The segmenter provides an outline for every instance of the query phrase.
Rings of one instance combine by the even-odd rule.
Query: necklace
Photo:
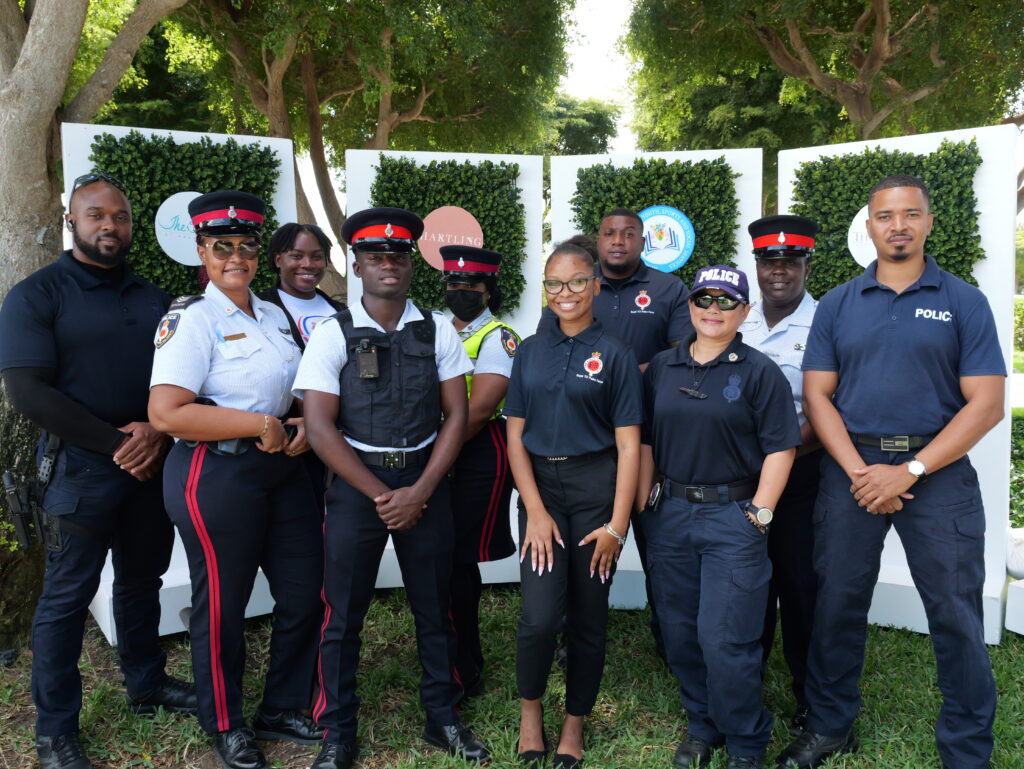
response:
[[[689,349],[690,353],[690,366],[692,378],[692,387],[679,387],[681,391],[691,398],[698,399],[704,399],[708,398],[708,394],[700,391],[700,387],[703,380],[711,367],[703,365],[699,367],[700,371],[699,376],[697,372],[698,368],[693,357],[693,344],[691,344]]]

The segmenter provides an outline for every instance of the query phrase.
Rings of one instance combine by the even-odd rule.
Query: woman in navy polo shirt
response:
[[[760,640],[771,572],[766,535],[774,508],[787,481],[800,436],[788,380],[770,358],[743,343],[737,329],[749,312],[747,276],[735,268],[720,265],[700,270],[689,298],[694,335],[680,346],[655,355],[644,375],[645,418],[638,498],[650,498],[643,514],[648,541],[649,573],[664,634],[667,660],[680,685],[680,697],[690,729],[675,753],[676,767],[700,767],[709,761],[712,748],[725,744],[729,754],[728,769],[760,769],[773,722],[762,701]]]
[[[508,456],[519,494],[520,559],[523,606],[517,637],[517,683],[521,701],[519,759],[528,766],[542,766],[547,752],[541,704],[564,615],[567,619],[566,713],[555,757],[555,768],[570,769],[583,763],[583,719],[595,705],[604,663],[609,590],[616,560],[624,543],[636,489],[642,410],[642,387],[636,358],[626,345],[609,335],[593,315],[592,304],[600,289],[591,255],[581,247],[563,243],[550,255],[545,268],[545,292],[558,321],[523,342],[515,357],[504,412],[507,418]]]

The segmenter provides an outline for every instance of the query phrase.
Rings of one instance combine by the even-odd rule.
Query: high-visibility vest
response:
[[[484,340],[493,332],[501,327],[505,329],[514,337],[516,348],[521,341],[517,333],[510,326],[492,318],[471,336],[462,341],[465,350],[470,359],[474,362],[474,367]],[[501,417],[504,404],[504,397],[499,403],[491,419],[496,419]],[[467,382],[467,397],[471,397],[473,374],[468,374],[466,378]]]

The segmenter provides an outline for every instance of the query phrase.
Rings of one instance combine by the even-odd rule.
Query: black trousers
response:
[[[269,663],[263,693],[263,706],[269,710],[301,709],[310,705],[317,646],[317,632],[324,612],[320,597],[323,558],[320,516],[303,460],[280,453],[268,454],[253,447],[239,456],[218,455],[203,442],[193,448],[179,441],[170,453],[165,467],[164,488],[166,508],[179,531],[188,557],[192,589],[190,632],[193,668],[196,682],[200,725],[210,734],[244,726],[242,690],[245,660],[244,614],[259,567],[265,572],[275,604]]]
[[[516,670],[520,698],[534,700],[543,697],[564,616],[567,647],[566,684],[566,710],[571,715],[584,716],[590,713],[596,701],[604,668],[610,579],[602,583],[597,573],[590,575],[590,564],[595,545],[580,546],[579,542],[589,533],[610,521],[613,509],[616,473],[616,462],[612,451],[598,457],[576,457],[561,461],[532,457],[533,472],[544,504],[559,529],[565,548],[555,545],[553,571],[539,575],[532,570],[529,552],[521,565],[521,583],[523,610],[518,626]],[[520,500],[519,507],[520,542],[525,535],[527,514]]]
[[[450,589],[450,609],[457,640],[456,669],[460,682],[467,687],[480,679],[484,665],[479,628],[479,604],[482,582],[478,563],[506,558],[516,552],[511,533],[509,510],[513,481],[507,458],[505,419],[496,419],[489,422],[463,447],[452,469],[452,505],[455,533],[454,561]]]
[[[814,538],[813,513],[819,485],[819,468],[824,451],[818,450],[801,456],[795,462],[768,534],[768,552],[773,570],[762,638],[763,658],[765,665],[773,645],[777,616],[781,615],[783,653],[792,677],[792,689],[800,707],[807,706],[804,689],[817,592],[817,578],[813,563]]]
[[[165,682],[165,655],[159,643],[161,577],[168,567],[173,544],[173,528],[162,504],[160,477],[141,483],[115,465],[110,457],[69,446],[60,452],[43,504],[48,511],[92,531],[110,544],[64,532],[60,552],[47,552],[43,590],[36,607],[32,636],[32,695],[37,711],[36,731],[40,735],[55,736],[77,731],[82,699],[81,679],[78,668],[88,607],[97,590],[109,548],[114,569],[113,606],[120,665],[129,694],[144,695]]]
[[[416,627],[418,653],[422,669],[420,697],[428,719],[439,724],[451,724],[458,718],[455,708],[463,693],[453,674],[455,636],[448,615],[449,582],[451,573],[453,533],[449,486],[446,479],[439,484],[418,522],[408,530],[390,533],[377,513],[374,502],[337,476],[328,490],[324,532],[325,554],[324,594],[327,605],[320,645],[320,694],[312,712],[318,723],[326,729],[325,742],[343,744],[356,739],[359,699],[356,693],[356,676],[361,644],[360,633],[372,598],[379,566],[389,534],[393,542]],[[371,471],[392,489],[413,485],[421,473],[423,466],[392,470],[370,467]]]

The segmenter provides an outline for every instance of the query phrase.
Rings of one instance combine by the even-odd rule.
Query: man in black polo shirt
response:
[[[12,287],[0,310],[0,368],[11,405],[45,431],[40,442],[43,453],[55,453],[54,473],[43,498],[51,533],[43,591],[38,603],[33,628],[32,696],[37,710],[36,745],[42,769],[87,769],[91,765],[80,748],[77,733],[82,694],[78,665],[87,608],[97,589],[108,549],[112,549],[115,578],[113,595],[119,657],[132,710],[150,714],[159,706],[172,711],[195,712],[195,688],[164,674],[165,655],[158,642],[160,578],[169,564],[174,532],[162,505],[161,471],[167,440],[146,422],[154,330],[170,302],[165,292],[136,276],[124,262],[132,240],[131,209],[119,182],[103,174],[90,174],[76,179],[65,222],[75,244],[56,261]]]

